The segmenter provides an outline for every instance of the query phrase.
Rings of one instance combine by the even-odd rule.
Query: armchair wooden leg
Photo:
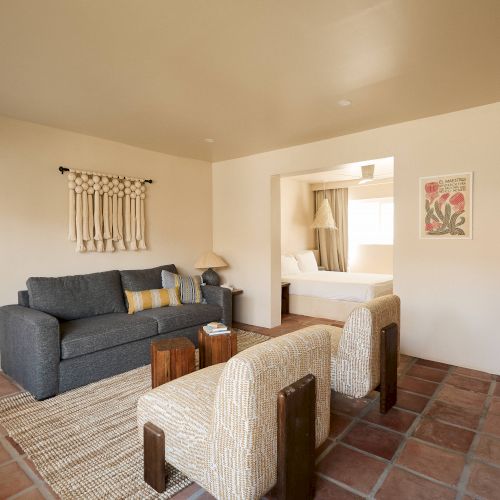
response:
[[[398,358],[398,326],[392,323],[381,330],[380,367],[380,412],[385,414],[393,407],[397,400],[397,380]]]
[[[153,488],[160,493],[165,491],[167,478],[165,467],[165,440],[164,433],[160,428],[149,422],[144,425],[144,480]]]
[[[315,477],[314,473],[315,457],[315,446],[316,380],[314,376],[310,374],[281,390],[278,395],[278,432],[277,451],[278,455],[277,474],[277,496],[279,500],[308,500],[314,498],[315,488]]]

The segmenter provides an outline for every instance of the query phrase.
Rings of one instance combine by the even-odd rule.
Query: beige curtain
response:
[[[325,267],[326,270],[346,272],[348,259],[348,188],[340,188],[338,189],[331,189],[315,191],[315,214],[325,196],[330,204],[335,222],[338,228],[337,230],[323,229],[316,230],[316,236],[320,257],[320,265]]]

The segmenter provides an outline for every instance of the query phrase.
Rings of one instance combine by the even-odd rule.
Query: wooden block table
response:
[[[226,362],[234,355],[237,353],[237,337],[236,333],[232,332],[226,334],[212,335],[208,335],[202,327],[198,330],[199,352],[199,365],[200,369],[206,367],[216,364]]]
[[[190,340],[184,337],[167,339],[152,341],[151,346],[151,359],[152,389],[158,386],[194,371],[195,367],[195,346]]]

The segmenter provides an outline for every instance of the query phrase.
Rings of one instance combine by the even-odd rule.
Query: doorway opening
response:
[[[323,170],[280,177],[281,232],[280,236],[281,258],[281,281],[288,284],[288,306],[290,313],[344,321],[356,305],[381,295],[392,293],[393,271],[394,221],[394,157],[389,157],[346,164]]]

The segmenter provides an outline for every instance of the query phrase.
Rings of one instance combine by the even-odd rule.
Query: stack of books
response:
[[[230,331],[228,327],[222,323],[216,322],[211,322],[204,326],[203,327],[204,331],[209,335],[216,335],[230,333]]]

